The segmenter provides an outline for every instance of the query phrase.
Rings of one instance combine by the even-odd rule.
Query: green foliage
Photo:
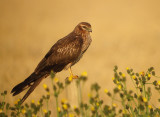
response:
[[[16,104],[10,104],[5,101],[6,96],[8,91],[1,92],[0,103],[0,117],[37,117],[41,116],[46,117],[50,117],[53,110],[49,110],[49,100],[52,95],[56,101],[56,109],[58,117],[81,117],[79,116],[86,117],[120,117],[118,116],[127,117],[154,117],[160,115],[160,108],[156,107],[150,101],[153,96],[151,90],[152,87],[160,94],[160,81],[156,80],[156,79],[160,78],[156,76],[156,75],[153,67],[149,68],[146,72],[135,73],[132,69],[127,68],[126,73],[128,74],[126,75],[123,73],[118,71],[118,66],[114,66],[114,76],[112,79],[115,86],[112,91],[104,90],[105,94],[111,99],[106,101],[102,98],[100,93],[101,87],[98,83],[94,83],[91,87],[88,102],[82,100],[81,88],[87,80],[87,72],[83,73],[78,79],[74,79],[71,77],[66,78],[65,83],[60,82],[58,78],[56,78],[54,72],[51,72],[51,76],[53,95],[50,91],[50,88],[45,84],[42,84],[46,92],[46,96],[44,94],[36,104],[33,99],[30,104],[28,103],[21,105],[20,104],[19,100],[14,103]],[[61,103],[59,102],[60,98],[59,96],[64,90],[68,86],[72,83],[73,80],[76,80],[77,89],[80,96],[76,98],[79,103],[79,107],[73,107],[66,99],[62,99]],[[131,80],[132,84],[131,83],[129,87],[127,84],[127,80]],[[106,105],[105,102],[110,102],[110,104]],[[160,102],[160,97],[156,97],[158,98],[158,102]]]

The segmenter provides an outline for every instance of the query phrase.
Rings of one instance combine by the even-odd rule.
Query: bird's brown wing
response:
[[[73,33],[72,32],[69,36],[65,36],[67,37],[61,39],[54,44],[50,50],[45,56],[42,60],[38,65],[36,69],[35,68],[35,73],[44,72],[52,70],[55,72],[59,72],[64,69],[64,67],[68,64],[73,62],[77,60],[81,53],[82,46],[83,42],[82,38],[79,36],[77,36]]]

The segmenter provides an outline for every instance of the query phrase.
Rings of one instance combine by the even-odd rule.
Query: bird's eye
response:
[[[88,27],[85,26],[81,26],[85,29]]]

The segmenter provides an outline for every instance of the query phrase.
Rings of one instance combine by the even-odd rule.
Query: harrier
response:
[[[22,82],[14,87],[11,92],[13,95],[14,96],[20,93],[24,90],[28,88],[30,88],[29,89],[20,102],[22,104],[26,99],[34,90],[41,81],[48,76],[52,70],[55,73],[59,72],[66,69],[70,69],[69,70],[71,77],[76,78],[78,77],[76,76],[74,76],[71,70],[71,66],[72,66],[78,62],[86,51],[90,45],[92,40],[90,34],[90,32],[92,32],[91,26],[89,23],[85,22],[81,22],[76,26],[72,32],[63,38],[59,40],[53,45],[49,51],[40,62],[32,74]]]

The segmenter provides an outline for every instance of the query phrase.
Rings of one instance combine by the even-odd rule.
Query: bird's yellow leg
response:
[[[79,77],[76,75],[74,76],[72,72],[71,67],[69,67],[70,77],[74,78],[72,79],[77,79]]]
[[[73,76],[73,74],[71,68],[69,67],[70,76],[74,77]]]

